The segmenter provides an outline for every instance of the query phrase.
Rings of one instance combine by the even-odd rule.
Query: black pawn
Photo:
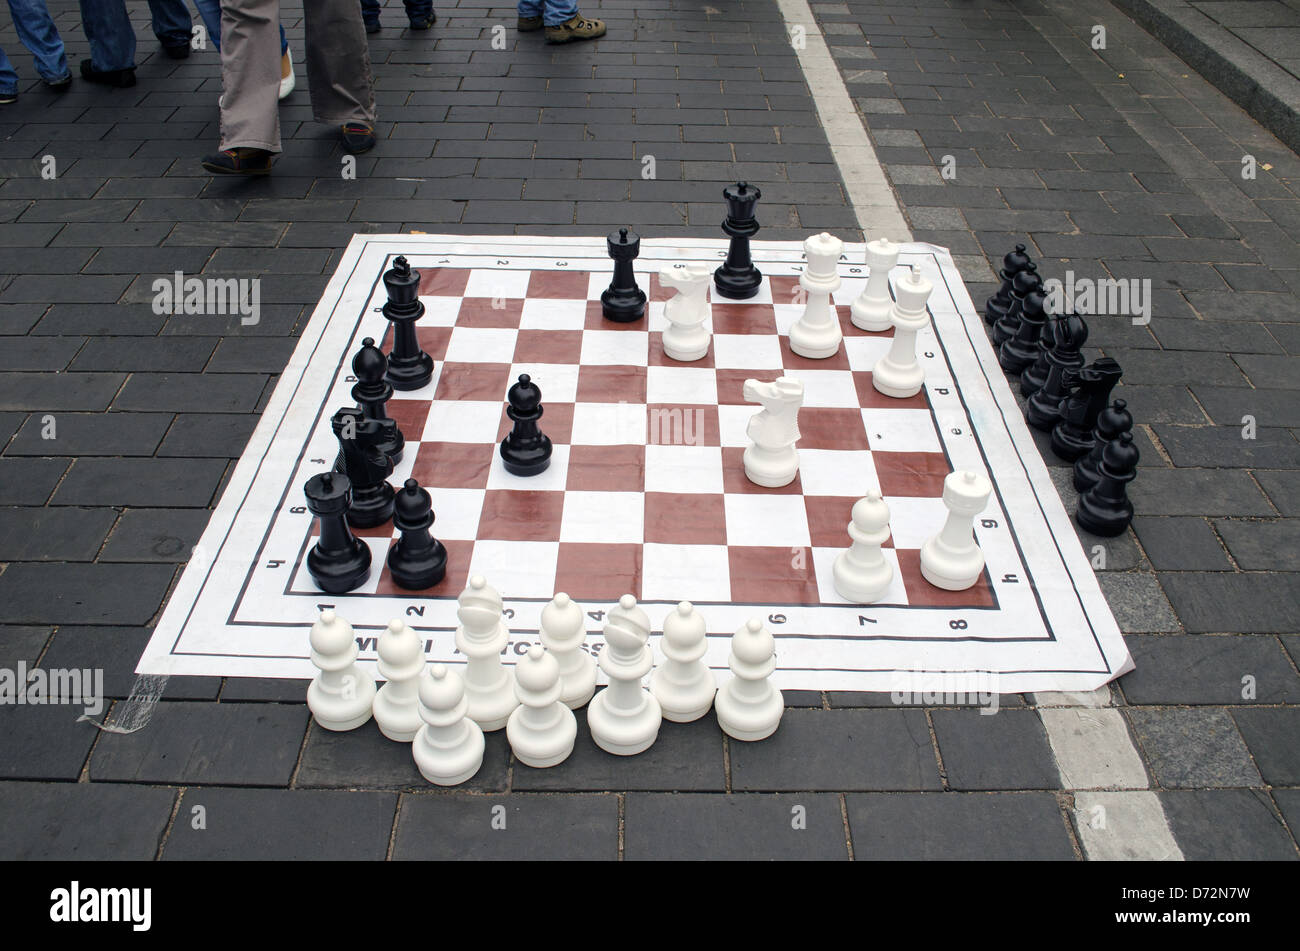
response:
[[[1106,445],[1101,461],[1098,482],[1080,496],[1075,515],[1076,522],[1086,531],[1098,536],[1109,537],[1122,533],[1130,523],[1133,516],[1133,506],[1127,496],[1127,484],[1135,478],[1139,454],[1131,432],[1124,432]]]
[[[424,590],[442,581],[445,575],[447,556],[446,548],[433,537],[429,529],[434,521],[430,494],[413,478],[406,481],[402,490],[395,495],[394,525],[403,534],[391,545],[387,558],[387,564],[395,583],[406,590]]]
[[[728,213],[722,224],[722,230],[731,238],[725,263],[715,270],[714,281],[717,292],[726,298],[739,300],[751,298],[759,292],[762,276],[752,262],[750,241],[760,228],[755,216],[755,208],[762,191],[746,182],[724,188],[723,195],[727,203]]]
[[[347,518],[352,527],[367,528],[382,524],[393,517],[394,492],[386,477],[394,470],[392,460],[379,448],[382,432],[377,421],[365,419],[359,408],[343,408],[331,418],[331,425],[340,445],[343,469],[352,487],[352,499]]]
[[[1012,283],[1016,275],[1026,268],[1032,262],[1026,251],[1026,246],[1018,243],[1013,251],[1004,256],[1002,268],[999,273],[1002,283],[998,291],[986,301],[984,315],[986,323],[993,324],[1004,316],[1012,301],[1011,295]]]
[[[511,387],[507,395],[508,405],[506,414],[514,423],[512,431],[505,437],[500,445],[500,453],[507,471],[517,476],[532,476],[545,471],[549,465],[552,453],[552,444],[550,439],[539,430],[538,421],[543,413],[540,390],[527,374],[521,374],[516,384]]]
[[[319,588],[328,593],[341,594],[358,588],[368,577],[372,558],[370,548],[354,536],[349,528],[346,516],[351,504],[351,485],[346,475],[326,471],[309,479],[305,487],[307,507],[320,521],[321,533],[318,542],[307,553],[306,562],[308,571]]]
[[[393,326],[393,345],[388,360],[386,378],[395,389],[405,391],[420,389],[431,382],[434,366],[434,360],[420,348],[414,325],[424,315],[425,307],[418,297],[420,274],[411,268],[404,255],[395,259],[393,268],[382,274],[388,298],[382,309],[383,314]]]
[[[1061,406],[1061,419],[1052,430],[1051,448],[1058,457],[1066,461],[1073,461],[1088,454],[1094,447],[1093,431],[1101,412],[1108,404],[1111,392],[1122,376],[1122,367],[1112,358],[1102,358],[1081,369],[1067,369],[1063,375],[1065,384],[1072,390]]]
[[[1026,268],[1017,274],[1012,283],[1011,302],[1006,312],[993,326],[992,338],[995,346],[999,347],[1008,340],[1014,337],[1019,327],[1022,309],[1029,294],[1042,289],[1042,279],[1037,273],[1037,264],[1029,263]]]
[[[1066,369],[1082,367],[1083,358],[1079,351],[1086,340],[1088,332],[1087,326],[1079,316],[1070,314],[1053,321],[1050,325],[1053,329],[1053,347],[1048,355],[1049,371],[1045,384],[1030,397],[1025,410],[1025,416],[1030,425],[1042,431],[1051,430],[1060,419],[1062,401],[1070,394],[1063,377]]]
[[[617,233],[610,234],[607,238],[608,255],[615,261],[612,283],[601,295],[602,311],[605,318],[615,322],[626,323],[640,319],[645,313],[647,296],[636,284],[632,262],[639,254],[640,237],[626,228],[620,228]]]
[[[352,362],[353,373],[358,381],[351,390],[351,395],[361,408],[365,417],[378,422],[383,433],[379,446],[396,465],[401,461],[404,450],[404,438],[396,421],[388,417],[385,404],[393,396],[394,388],[385,378],[388,362],[382,351],[376,346],[373,338],[367,337]]]
[[[1005,341],[999,349],[999,362],[1004,371],[1018,376],[1036,360],[1039,349],[1039,341],[1047,317],[1045,309],[1045,297],[1041,290],[1035,290],[1026,295],[1020,311],[1020,318],[1015,336]]]
[[[1081,493],[1095,485],[1099,477],[1099,469],[1106,446],[1121,434],[1131,432],[1134,421],[1127,409],[1125,400],[1117,399],[1099,414],[1093,434],[1093,447],[1089,454],[1076,460],[1073,471],[1073,482],[1077,491]]]

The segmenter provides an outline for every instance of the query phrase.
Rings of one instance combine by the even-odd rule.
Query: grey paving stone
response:
[[[1266,493],[1269,499],[1282,515],[1293,517],[1300,516],[1300,471],[1261,471],[1256,473],[1255,477]]]
[[[1210,523],[1204,519],[1189,517],[1134,517],[1133,528],[1154,568],[1161,571],[1196,570],[1204,571],[1232,570],[1232,566]]]
[[[435,792],[402,795],[391,857],[398,860],[614,860],[618,854],[618,797],[611,794],[536,794],[471,796]]]
[[[175,823],[163,849],[162,859],[317,861],[373,861],[385,858],[397,807],[397,794],[385,792],[263,789],[237,789],[198,786],[184,791]]]
[[[1193,388],[1198,400],[1215,423],[1234,429],[1244,436],[1246,425],[1253,420],[1255,427],[1300,427],[1300,391],[1204,387],[1197,386]]]
[[[975,710],[939,710],[932,713],[935,733],[949,788],[961,790],[1005,789],[1054,789],[1060,787],[1060,777],[1038,714],[1031,710],[1005,710],[989,716]]]
[[[1129,707],[1128,714],[1140,748],[1159,785],[1166,788],[1191,788],[1257,786],[1262,785],[1258,771],[1251,761],[1247,747],[1227,711],[1219,708],[1173,708]]]
[[[0,504],[11,505],[40,505],[48,499],[58,481],[69,466],[68,459],[42,458],[0,458]]]
[[[664,721],[654,745],[644,752],[632,757],[613,756],[598,748],[591,738],[584,713],[578,712],[578,734],[573,754],[557,767],[536,770],[514,760],[511,785],[513,791],[546,790],[578,791],[583,790],[720,791],[725,788],[722,734],[712,713],[694,723],[680,724]]]
[[[202,374],[133,373],[114,402],[114,408],[121,410],[151,411],[244,413],[254,409],[267,380],[264,374],[236,374],[232,373]]]
[[[0,561],[92,561],[117,517],[112,509],[74,509],[19,507],[1,507],[0,512]]]
[[[63,303],[51,306],[35,327],[34,334],[75,334],[150,337],[157,333],[165,321],[162,316],[154,314],[149,306],[119,304],[111,306]]]
[[[980,861],[1019,860],[1070,860],[1076,858],[1056,797],[1048,792],[946,793],[872,793],[848,795],[846,799],[855,859],[876,861],[957,860]]]
[[[33,413],[6,450],[8,456],[150,456],[157,447],[173,418],[167,413],[113,413],[93,414],[58,412],[59,413]]]
[[[240,456],[259,419],[252,414],[221,414],[185,413],[177,416],[157,452],[157,456],[211,457],[234,459]]]
[[[207,507],[227,465],[225,460],[143,459],[97,458],[86,457],[74,462],[52,499],[55,505],[98,505],[180,507]]]
[[[298,341],[292,338],[281,340],[268,340],[246,337],[230,337],[222,340],[207,366],[206,373],[230,372],[235,373],[258,372],[279,373],[284,369]]]
[[[122,699],[131,696],[138,677],[134,671],[153,631],[142,626],[80,626],[68,624],[59,626],[42,659],[42,666],[52,669],[93,669],[102,671],[104,696],[115,699]],[[161,697],[168,700],[215,700],[221,688],[221,679],[213,677],[176,676],[167,678]]]
[[[1098,575],[1099,584],[1121,630],[1126,633],[1141,633],[1175,631],[1179,628],[1178,621],[1166,598],[1156,575],[1145,572],[1105,572]]]
[[[156,706],[147,727],[133,734],[104,734],[91,759],[90,776],[95,781],[175,783],[189,785],[286,786],[292,774],[309,717],[305,705],[186,703],[163,701]]]
[[[79,776],[98,732],[90,723],[77,721],[83,713],[94,713],[99,704],[92,699],[89,704],[58,704],[8,703],[0,707],[0,779],[60,780],[73,781]]]
[[[198,372],[204,368],[218,343],[215,338],[191,337],[176,339],[157,337],[104,337],[90,340],[73,361],[71,369],[86,371],[159,371]]]
[[[304,701],[307,686],[306,681],[287,679],[263,678],[226,678],[222,687],[220,697],[223,702],[232,701],[247,701],[293,703]]]
[[[1231,713],[1244,739],[1265,782],[1273,786],[1300,786],[1300,746],[1296,740],[1300,726],[1300,709],[1288,707],[1260,707],[1256,708],[1234,708]]]
[[[1129,496],[1138,515],[1237,516],[1273,516],[1277,514],[1248,472],[1202,468],[1166,469],[1143,467],[1129,489]]]
[[[1274,638],[1266,636],[1223,635],[1219,636],[1174,635],[1170,636],[1132,636],[1125,639],[1137,667],[1118,682],[1129,704],[1214,704],[1218,705],[1300,703],[1300,679]]]
[[[211,513],[204,509],[140,509],[125,510],[118,520],[99,557],[100,562],[153,562],[173,564],[186,562],[207,524]]]
[[[411,745],[387,740],[372,720],[357,729],[344,733],[325,730],[312,723],[295,782],[298,787],[327,787],[424,790],[429,785],[416,768],[411,752]],[[506,790],[510,763],[510,749],[503,730],[485,735],[486,745],[483,765],[474,777],[457,789],[465,791],[502,791]],[[296,681],[300,695],[305,692],[305,684]]]
[[[692,860],[751,861],[847,859],[848,853],[839,796],[823,793],[781,794],[670,794],[630,793],[626,798],[624,813],[624,858],[628,860]]]
[[[6,860],[41,861],[102,861],[153,860],[166,830],[177,793],[167,788],[133,787],[100,784],[0,782],[0,853]],[[112,821],[96,821],[96,817],[110,817]]]
[[[775,735],[759,743],[729,742],[732,785],[733,790],[842,790],[940,789],[938,769],[924,714],[918,710],[859,709],[855,710],[787,710]]]
[[[0,410],[51,411],[97,411],[106,409],[126,379],[125,374],[109,373],[79,374],[52,374],[16,372],[0,372]]]
[[[1300,444],[1289,430],[1258,426],[1254,438],[1246,438],[1242,425],[1193,427],[1158,424],[1153,429],[1176,466],[1184,467],[1207,466],[1229,468],[1291,469],[1300,467]]]
[[[1221,352],[1165,351],[1107,348],[1107,354],[1120,362],[1129,378],[1148,384],[1186,384],[1193,381],[1203,384],[1231,386],[1244,386],[1248,383],[1241,371],[1226,354]]]
[[[95,624],[143,624],[155,615],[170,584],[174,571],[171,566],[49,563],[10,563],[0,578],[0,621],[20,623]]]
[[[1273,860],[1297,860],[1296,844],[1287,833],[1265,791],[1252,789],[1174,790],[1162,790],[1158,794],[1171,830],[1185,858],[1190,861]]]
[[[81,337],[27,337],[8,339],[0,353],[0,371],[58,371],[66,368],[86,342]]]
[[[1300,571],[1300,519],[1288,519],[1264,521],[1253,521],[1220,519],[1215,522],[1216,527],[1238,565],[1244,570]]]
[[[32,626],[6,625],[0,628],[0,667],[15,669],[20,660],[30,667],[34,665],[49,639],[53,628],[46,626]]]
[[[1234,632],[1287,633],[1300,629],[1300,606],[1293,595],[1300,581],[1295,574],[1257,573],[1217,573],[1179,572],[1162,574],[1162,586],[1185,628],[1190,633]]]
[[[1293,839],[1300,835],[1300,789],[1276,789],[1271,792],[1275,802],[1291,831]]]

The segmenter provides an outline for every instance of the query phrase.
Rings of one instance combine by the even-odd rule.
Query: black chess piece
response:
[[[759,230],[760,226],[755,217],[755,208],[762,191],[746,182],[724,188],[723,195],[727,204],[728,212],[721,229],[731,238],[725,263],[714,271],[715,290],[726,298],[740,300],[752,298],[759,292],[762,276],[752,261],[750,241]]]
[[[387,558],[387,565],[396,584],[405,589],[418,591],[430,588],[444,579],[448,554],[445,547],[431,535],[430,528],[434,521],[431,496],[415,479],[406,479],[403,489],[396,493],[394,513],[394,526],[403,534],[391,545]]]
[[[311,576],[321,590],[335,594],[345,593],[359,587],[368,577],[372,556],[369,547],[352,535],[347,519],[351,501],[351,485],[346,475],[333,472],[324,472],[309,479],[304,489],[308,510],[319,519],[321,532],[318,542],[307,552],[306,565]]]
[[[1063,317],[1048,313],[1038,336],[1034,360],[1020,375],[1020,394],[1027,398],[1044,385],[1050,368],[1049,356],[1055,335],[1055,323]]]
[[[999,273],[1002,283],[997,292],[986,301],[984,316],[986,323],[993,324],[1004,316],[1012,301],[1011,293],[1013,281],[1016,275],[1026,268],[1031,261],[1024,244],[1017,244],[1013,250],[1004,256],[1002,268]]]
[[[1042,289],[1042,279],[1037,273],[1037,265],[1031,262],[1017,274],[1012,283],[1011,302],[1005,314],[993,325],[992,338],[995,346],[999,347],[1008,340],[1014,337],[1019,326],[1021,312],[1028,294]]]
[[[1068,368],[1063,372],[1063,383],[1071,391],[1061,406],[1061,419],[1052,430],[1051,448],[1058,457],[1066,461],[1073,461],[1091,452],[1094,445],[1093,431],[1100,413],[1108,405],[1111,392],[1122,376],[1122,367],[1112,358],[1102,358],[1080,369]]]
[[[1015,335],[1004,342],[999,349],[999,362],[1004,371],[1018,376],[1034,362],[1038,354],[1040,337],[1047,318],[1045,307],[1045,296],[1040,289],[1032,291],[1025,296],[1019,315],[1019,321]]]
[[[1053,330],[1053,346],[1048,355],[1049,371],[1045,384],[1030,397],[1025,410],[1025,416],[1030,425],[1045,432],[1052,429],[1060,418],[1061,403],[1069,393],[1063,381],[1064,371],[1068,368],[1077,368],[1083,366],[1083,358],[1079,351],[1086,340],[1088,332],[1087,326],[1078,315],[1068,314],[1050,323]]]
[[[404,255],[395,259],[393,267],[382,275],[388,298],[382,309],[383,315],[391,322],[394,333],[385,376],[394,389],[405,391],[420,389],[431,382],[434,366],[434,360],[420,348],[414,325],[424,315],[425,307],[418,297],[420,273],[411,268]]]
[[[1127,495],[1127,486],[1137,475],[1136,469],[1140,452],[1134,444],[1132,432],[1123,432],[1105,446],[1098,472],[1098,482],[1080,495],[1075,515],[1076,522],[1086,531],[1104,537],[1120,535],[1130,523],[1133,516],[1133,506]]]
[[[1073,483],[1077,491],[1081,493],[1095,485],[1099,477],[1099,469],[1106,446],[1121,434],[1131,432],[1134,421],[1127,409],[1125,400],[1117,399],[1099,414],[1093,434],[1093,448],[1088,454],[1076,459],[1073,470]]]
[[[508,406],[506,410],[507,415],[514,423],[512,431],[505,437],[500,445],[500,453],[507,471],[517,476],[533,476],[545,471],[549,465],[552,453],[551,439],[541,432],[538,423],[543,413],[540,390],[527,374],[521,374],[516,384],[511,387],[507,394]]]
[[[358,407],[341,408],[332,418],[331,425],[340,445],[343,469],[352,486],[352,498],[347,517],[353,527],[366,528],[382,524],[393,517],[394,492],[386,477],[394,470],[392,460],[379,446],[384,434],[377,421],[366,419]]]
[[[639,319],[645,314],[647,299],[645,292],[636,284],[632,261],[639,255],[640,236],[621,227],[618,231],[607,236],[607,248],[609,255],[614,261],[613,281],[601,295],[602,313],[605,318],[620,323],[628,323]]]
[[[382,438],[378,445],[389,457],[395,465],[401,461],[404,450],[404,437],[396,421],[387,416],[386,403],[393,395],[394,389],[385,377],[388,364],[387,358],[376,345],[373,338],[367,337],[352,361],[353,372],[358,382],[351,388],[351,395],[361,408],[365,417],[378,422],[382,431]]]

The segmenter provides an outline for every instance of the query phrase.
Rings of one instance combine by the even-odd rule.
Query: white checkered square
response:
[[[870,451],[799,449],[800,479],[805,496],[865,496],[868,491],[881,489]]]
[[[518,334],[516,329],[496,328],[455,327],[452,331],[445,358],[446,361],[462,363],[512,363]]]
[[[715,334],[713,339],[716,367],[728,369],[783,370],[783,360],[778,336],[751,334],[744,335]]]
[[[729,555],[726,546],[647,544],[643,548],[642,579],[642,600],[667,600],[730,601]]]
[[[641,492],[599,492],[571,490],[565,494],[560,534],[560,541],[572,543],[640,544],[644,538],[644,498]]]
[[[503,410],[501,402],[474,401],[434,400],[431,405],[420,441],[429,442],[437,441],[481,444],[487,442],[494,442]]]
[[[810,535],[803,498],[798,494],[780,495],[749,495],[727,494],[724,498],[728,545],[804,548],[810,546]]]
[[[699,405],[715,405],[718,400],[716,375],[713,369],[686,365],[673,366],[651,366],[647,368],[647,404]]]
[[[879,360],[886,355],[892,343],[892,336],[861,336],[852,334],[844,338],[843,343],[849,364],[851,369],[857,371],[872,371]]]
[[[942,447],[934,427],[930,411],[925,409],[886,408],[882,409],[863,409],[862,414],[870,448],[874,451],[942,452]]]
[[[492,585],[494,576],[499,578],[507,569],[510,582],[508,593],[503,589],[503,593],[512,598],[551,598],[554,593],[554,584],[558,561],[559,542],[477,540],[474,545],[469,567],[469,575],[482,574]]]
[[[575,403],[571,444],[576,445],[643,445],[645,441],[647,414],[643,403],[631,403],[607,404]]]
[[[465,488],[442,488],[431,486],[427,488],[431,494],[435,521],[431,529],[435,539],[472,540],[476,538],[486,490]]]
[[[623,330],[619,331],[587,330],[583,335],[580,362],[588,366],[644,366],[648,363],[649,345],[649,331]]]
[[[723,470],[721,447],[691,446],[647,445],[646,450],[645,491],[679,494],[721,494],[723,490]]]
[[[478,298],[501,298],[516,299],[525,298],[531,276],[531,270],[503,270],[473,269],[467,281],[464,296]]]
[[[746,432],[749,421],[761,408],[754,404],[743,404],[739,405],[718,405],[719,416],[720,444],[724,447],[749,447],[750,441]]]
[[[890,496],[884,499],[890,510],[890,526],[894,548],[910,548],[919,549],[931,537],[940,531],[947,517],[947,509],[941,498],[897,497]]]
[[[567,300],[538,299],[528,298],[523,303],[520,325],[522,329],[582,330],[585,324],[585,308]]]
[[[569,455],[569,445],[553,445],[550,465],[542,473],[526,477],[508,473],[498,451],[494,454],[487,485],[488,489],[507,489],[533,491],[548,491],[563,492],[567,483]]]
[[[847,370],[799,370],[792,374],[803,383],[805,389],[803,406],[809,407],[858,408],[860,404],[852,372]]]

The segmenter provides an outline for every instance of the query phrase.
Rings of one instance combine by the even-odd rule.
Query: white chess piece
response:
[[[660,284],[679,292],[667,302],[664,311],[668,325],[662,337],[664,353],[673,360],[687,362],[702,359],[708,352],[711,335],[705,325],[712,314],[707,295],[712,273],[707,265],[689,264],[683,267],[663,266],[659,274]]]
[[[794,353],[812,359],[824,359],[832,357],[839,351],[842,338],[838,316],[831,302],[831,296],[841,285],[838,269],[838,262],[843,250],[843,241],[825,232],[805,239],[804,246],[808,266],[800,278],[800,284],[807,296],[805,308],[799,319],[791,328],[789,334],[790,345]]]
[[[784,708],[782,693],[770,684],[769,678],[775,667],[775,639],[758,618],[752,618],[732,636],[729,665],[734,677],[719,688],[715,701],[718,722],[725,733],[736,740],[757,741],[770,736],[778,727]]]
[[[460,622],[455,633],[456,648],[468,658],[464,677],[469,716],[487,733],[503,728],[517,704],[513,669],[502,665],[501,655],[509,642],[509,633],[502,616],[502,600],[500,594],[486,583],[484,577],[476,575],[471,578],[468,587],[460,594],[457,615]]]
[[[583,609],[565,593],[560,592],[542,609],[539,634],[541,642],[559,664],[561,680],[561,700],[572,709],[577,709],[588,703],[596,689],[596,659],[581,648],[586,641],[586,628]]]
[[[763,409],[752,417],[747,426],[746,434],[753,444],[744,451],[743,460],[746,476],[755,484],[767,487],[781,487],[793,481],[798,472],[799,460],[795,444],[800,437],[796,418],[804,397],[804,386],[798,379],[782,376],[770,383],[748,378],[743,385],[743,395],[746,401],[761,403]]]
[[[889,273],[897,263],[901,246],[885,238],[881,238],[869,243],[866,248],[866,261],[869,271],[867,285],[851,306],[851,323],[860,329],[872,332],[887,331],[891,326],[890,317],[893,303],[889,290]]]
[[[603,750],[618,755],[634,755],[650,747],[658,736],[662,718],[659,702],[642,684],[642,679],[653,667],[653,655],[647,643],[650,631],[649,619],[631,594],[626,594],[608,613],[604,627],[605,649],[600,653],[599,664],[609,679],[609,686],[595,695],[588,706],[587,717],[592,738]]]
[[[931,283],[922,276],[918,267],[913,266],[909,274],[896,285],[897,300],[894,305],[891,316],[894,333],[889,351],[875,365],[872,376],[873,387],[889,397],[906,398],[917,394],[924,382],[924,372],[916,358],[916,336],[928,323],[926,303],[932,289]]]
[[[310,633],[311,659],[319,671],[308,686],[307,703],[314,718],[321,727],[334,731],[349,731],[362,725],[371,717],[376,688],[375,680],[356,663],[358,650],[352,626],[329,608],[322,610]]]
[[[665,619],[661,649],[666,659],[664,664],[655,669],[651,677],[650,688],[660,705],[663,718],[675,722],[691,722],[706,714],[712,705],[717,686],[713,672],[701,659],[707,650],[705,621],[690,602],[682,601]]]
[[[992,491],[989,478],[972,471],[951,472],[945,479],[942,499],[949,512],[941,531],[926,542],[920,550],[920,564],[923,577],[935,586],[948,590],[963,590],[975,584],[984,570],[985,556],[973,537],[973,520],[986,506]]]
[[[379,638],[377,648],[379,673],[387,682],[377,691],[373,706],[374,718],[382,733],[391,740],[411,743],[422,726],[418,706],[418,682],[426,664],[422,640],[402,619],[393,619]]]
[[[866,496],[853,505],[847,530],[851,540],[850,547],[840,552],[833,565],[833,578],[836,591],[850,602],[866,604],[878,600],[886,592],[893,578],[893,567],[882,555],[881,546],[889,537],[889,510],[879,491],[870,490]]]
[[[566,759],[572,752],[576,738],[577,728],[575,714],[561,700],[560,668],[557,660],[540,645],[533,645],[516,665],[516,692],[520,705],[510,716],[507,725],[507,737],[516,758],[526,765],[538,768],[552,767]]]
[[[420,678],[418,693],[420,716],[424,722],[413,743],[413,755],[419,771],[429,782],[442,786],[453,786],[467,781],[480,769],[484,755],[485,742],[482,730],[474,721],[468,718],[463,681],[459,675],[442,664],[433,664],[426,675]]]

